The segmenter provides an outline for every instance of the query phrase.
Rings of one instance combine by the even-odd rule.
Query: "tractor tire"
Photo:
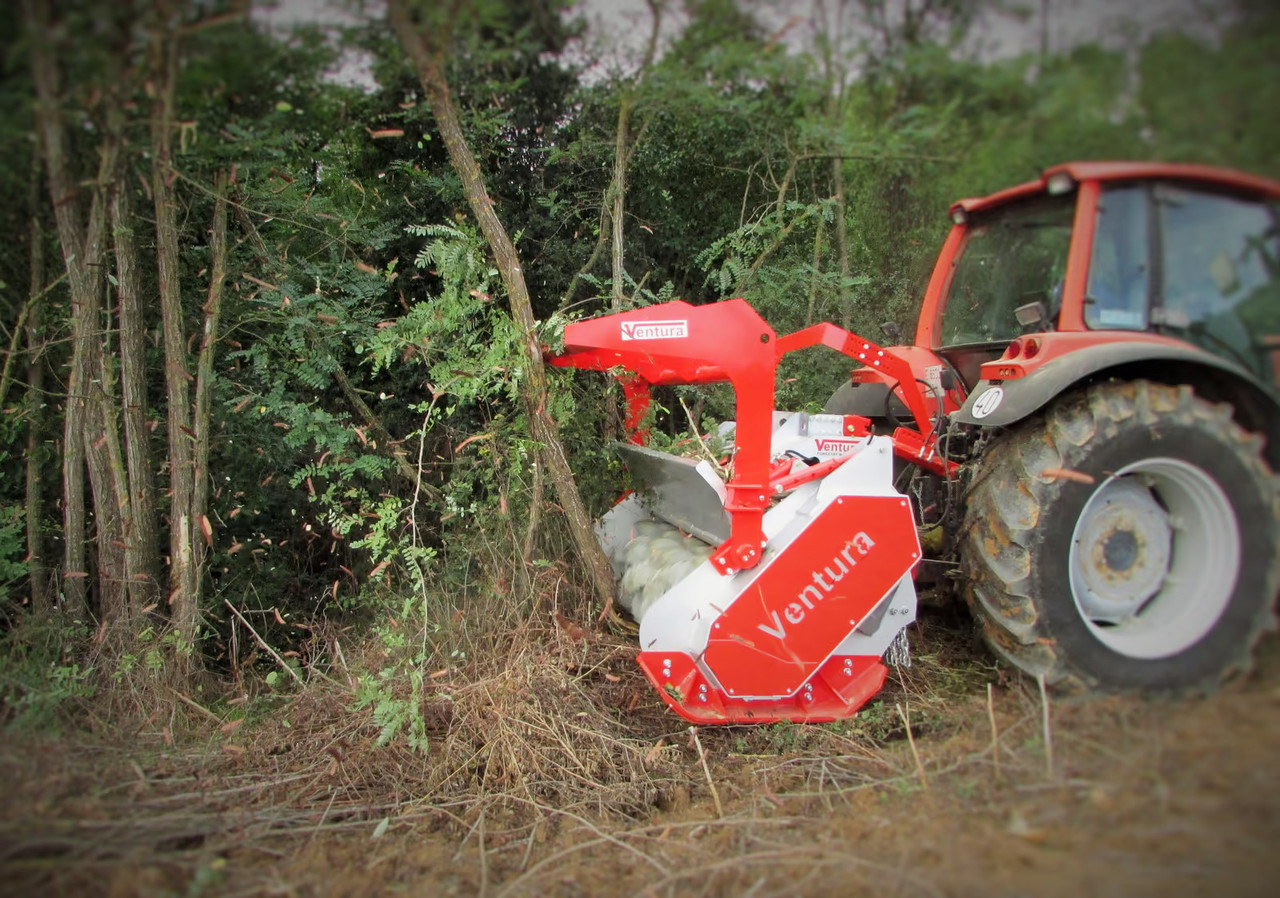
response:
[[[1262,439],[1235,424],[1229,406],[1209,404],[1188,388],[1139,381],[1099,384],[1059,399],[1047,412],[999,438],[981,459],[969,490],[960,547],[966,598],[995,654],[1066,692],[1140,690],[1167,694],[1207,690],[1250,664],[1253,646],[1264,631],[1275,627],[1274,604],[1280,584],[1280,483],[1262,459]]]

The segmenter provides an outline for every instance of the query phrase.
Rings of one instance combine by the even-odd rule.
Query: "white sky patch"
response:
[[[291,29],[302,26],[314,26],[325,30],[331,42],[341,47],[342,29],[357,25],[364,21],[385,16],[385,8],[380,0],[284,0],[252,0],[251,20],[276,36],[285,37]],[[376,84],[372,74],[372,59],[367,52],[343,46],[338,61],[329,73],[329,79],[338,84],[372,89]]]
[[[1083,43],[1095,42],[1112,49],[1132,48],[1155,33],[1172,29],[1213,36],[1217,31],[1210,21],[1213,15],[1200,0],[1015,0],[983,13],[971,30],[961,51],[980,59],[998,59],[1038,50],[1043,40],[1051,52],[1066,50]],[[587,21],[586,33],[566,50],[565,62],[583,67],[586,81],[632,76],[642,60],[652,27],[652,15],[646,0],[579,0],[570,11]],[[796,51],[812,50],[821,22],[842,23],[845,33],[840,45],[848,52],[868,35],[861,5],[853,0],[740,0],[768,32]],[[383,0],[254,0],[252,19],[278,35],[297,25],[317,25],[330,31],[333,40],[340,40],[340,28],[385,15]],[[347,50],[331,75],[337,83],[372,87],[371,61],[365,53]],[[688,20],[681,0],[665,0],[658,54],[675,40]],[[889,21],[900,21],[906,0],[884,0]]]

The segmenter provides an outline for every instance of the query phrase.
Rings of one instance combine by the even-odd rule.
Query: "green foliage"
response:
[[[4,609],[11,600],[11,590],[27,573],[28,565],[24,559],[26,552],[26,538],[25,525],[22,508],[15,505],[0,505],[0,609]],[[0,450],[0,461],[4,453]]]
[[[120,653],[111,672],[112,680],[118,684],[126,682],[135,674],[140,673],[146,678],[153,680],[159,675],[174,656],[190,656],[196,649],[191,637],[173,628],[158,630],[148,623],[140,629],[133,640],[133,647]]]
[[[58,619],[42,620],[27,615],[12,624],[0,637],[0,729],[34,731],[54,729],[62,725],[79,707],[97,694],[95,671],[76,660],[74,650],[88,634],[83,626],[66,623]]]
[[[1215,43],[1195,35],[1175,33],[1158,36],[1142,49],[1138,70],[1140,78],[1138,98],[1141,120],[1158,155],[1169,159],[1235,166],[1274,177],[1280,174],[1280,150],[1276,140],[1273,111],[1280,100],[1280,62],[1275,51],[1280,34],[1280,15],[1272,5],[1262,4],[1242,10],[1238,20],[1224,29]]]

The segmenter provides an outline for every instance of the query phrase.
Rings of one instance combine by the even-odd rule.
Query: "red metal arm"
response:
[[[551,359],[553,365],[606,371],[621,368],[632,373],[630,386],[624,374],[623,381],[628,401],[628,427],[635,430],[647,406],[649,386],[730,381],[736,396],[735,461],[724,504],[731,521],[731,537],[712,555],[712,563],[722,572],[750,568],[759,563],[764,545],[762,522],[769,500],[769,456],[778,352],[776,333],[743,299],[735,299],[704,306],[673,302],[570,324],[565,331],[565,353]]]
[[[893,436],[895,455],[945,476],[955,474],[960,466],[943,458],[936,448],[938,435],[914,371],[905,359],[873,342],[830,323],[821,323],[782,337],[778,339],[779,355],[820,344],[832,348],[872,369],[882,371],[896,382],[918,428],[918,432],[898,427]]]
[[[915,381],[915,374],[907,363],[888,350],[860,336],[830,323],[821,323],[779,338],[779,352],[783,354],[816,345],[825,345],[869,367],[883,370],[898,382],[905,402],[922,434],[930,434],[934,428],[924,399]]]

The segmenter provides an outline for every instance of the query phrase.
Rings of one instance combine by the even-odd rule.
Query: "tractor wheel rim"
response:
[[[1083,508],[1073,531],[1069,560],[1070,584],[1075,606],[1091,633],[1109,649],[1136,660],[1169,657],[1194,645],[1213,628],[1230,602],[1241,568],[1241,536],[1230,498],[1207,472],[1182,460],[1154,457],[1126,466],[1099,486]]]

